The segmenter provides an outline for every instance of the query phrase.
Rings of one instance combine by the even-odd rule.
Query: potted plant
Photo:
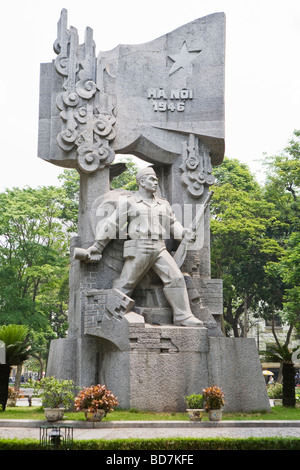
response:
[[[98,384],[99,385],[93,385],[89,387],[84,387],[75,398],[75,407],[76,411],[83,411],[87,420],[92,421],[100,421],[110,412],[114,411],[114,407],[118,405],[118,400],[111,391],[107,390],[106,386]]]
[[[187,407],[187,411],[189,415],[190,420],[193,421],[201,421],[204,415],[205,410],[204,407],[204,396],[200,394],[192,394],[190,395],[185,397],[185,402]]]
[[[215,385],[213,385],[203,390],[205,401],[205,408],[209,415],[209,421],[220,421],[222,418],[222,409],[225,403],[224,394],[221,388]]]
[[[60,380],[53,377],[46,377],[35,383],[33,395],[37,396],[41,399],[47,421],[56,421],[62,419],[64,414],[65,409],[69,409],[73,406],[75,394],[75,386],[73,380]]]
[[[267,390],[268,396],[270,400],[270,404],[273,405],[282,405],[283,387],[283,385],[279,383],[275,383],[277,384],[271,384],[267,386]]]
[[[7,406],[13,407],[16,406],[17,399],[21,396],[19,390],[16,389],[12,387],[9,387],[8,390]]]

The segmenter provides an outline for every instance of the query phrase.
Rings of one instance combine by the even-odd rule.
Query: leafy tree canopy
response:
[[[36,331],[48,329],[49,317],[43,296],[51,284],[51,298],[52,304],[62,302],[57,293],[61,291],[61,283],[67,278],[69,241],[66,230],[60,220],[64,199],[64,194],[61,188],[47,187],[35,189],[30,188],[7,190],[0,194],[0,324],[21,323]],[[64,296],[64,303],[68,294],[67,290]]]

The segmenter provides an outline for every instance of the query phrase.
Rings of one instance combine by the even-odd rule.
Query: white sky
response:
[[[97,52],[109,50],[120,44],[139,44],[153,40],[193,20],[215,12],[226,12],[226,81],[225,85],[226,113],[225,128],[226,156],[237,159],[248,164],[254,173],[260,168],[256,162],[265,153],[272,155],[280,152],[292,136],[294,129],[300,129],[300,0],[152,0],[147,4],[141,0],[115,0],[111,2],[96,0],[81,1],[71,0],[15,0],[14,2],[4,1],[1,7],[0,29],[1,63],[0,83],[2,95],[1,126],[1,157],[0,192],[6,188],[45,185],[58,185],[57,175],[63,170],[37,158],[39,82],[39,71],[40,63],[52,61],[55,57],[52,46],[55,39],[60,12],[65,7],[68,11],[68,26],[77,27],[82,44],[86,26],[90,26],[94,31]]]

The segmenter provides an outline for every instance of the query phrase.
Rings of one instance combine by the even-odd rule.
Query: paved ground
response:
[[[162,438],[177,437],[192,437],[196,438],[219,437],[230,437],[234,438],[245,437],[295,437],[300,438],[300,422],[254,422],[252,421],[240,423],[223,421],[217,424],[207,422],[197,423],[170,422],[156,423],[149,422],[133,423],[109,422],[97,423],[97,427],[77,427],[76,422],[69,422],[73,427],[73,435],[74,439],[86,440],[87,439],[113,439],[136,438],[143,438],[148,439],[158,437]],[[24,427],[14,427],[17,423],[1,420],[0,427],[0,438],[28,438],[39,439],[40,435],[39,423],[22,423]],[[40,423],[45,425],[45,421]]]

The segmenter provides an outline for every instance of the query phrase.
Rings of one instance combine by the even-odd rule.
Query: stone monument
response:
[[[211,167],[221,164],[224,156],[224,86],[225,16],[221,12],[198,19],[148,43],[137,45],[119,45],[113,50],[96,54],[92,29],[86,28],[84,44],[79,44],[77,29],[67,26],[67,11],[63,9],[58,25],[58,35],[53,47],[57,56],[51,63],[41,64],[38,156],[53,164],[77,170],[80,176],[80,197],[78,233],[71,243],[69,322],[68,338],[52,340],[46,374],[73,380],[79,385],[105,384],[118,398],[121,407],[162,411],[166,410],[181,411],[185,409],[184,396],[193,393],[201,393],[203,388],[213,384],[222,387],[226,397],[226,409],[245,411],[270,408],[255,342],[251,339],[226,338],[221,329],[222,303],[222,281],[210,277],[210,206],[214,179]],[[124,164],[114,163],[115,154],[133,154],[149,164],[137,174],[138,191],[110,190],[110,181],[124,170]]]

